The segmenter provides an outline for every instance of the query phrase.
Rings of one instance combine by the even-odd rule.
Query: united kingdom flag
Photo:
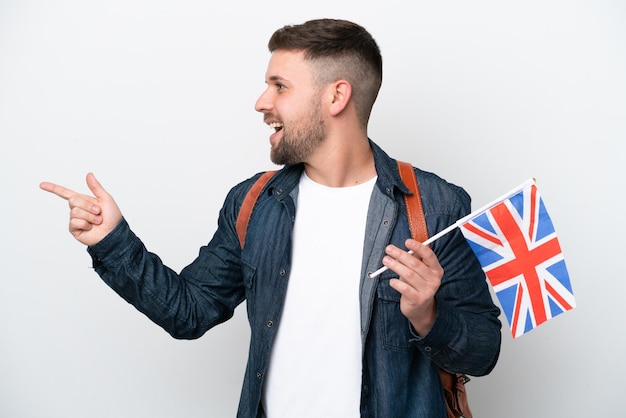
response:
[[[535,185],[534,181],[522,190],[462,224],[461,230],[478,259],[498,299],[509,324],[514,339],[552,318],[575,307],[573,291],[563,255],[553,224]]]

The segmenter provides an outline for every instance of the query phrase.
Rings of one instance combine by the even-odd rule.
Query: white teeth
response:
[[[269,127],[273,129],[278,129],[283,127],[284,125],[281,123],[277,122],[273,122],[273,123],[268,124]]]

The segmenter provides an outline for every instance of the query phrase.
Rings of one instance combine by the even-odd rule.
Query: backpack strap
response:
[[[252,186],[245,196],[236,221],[236,230],[239,240],[241,249],[243,249],[245,243],[245,239],[248,226],[254,207],[265,186],[277,171],[267,171],[260,176]]]
[[[411,236],[416,240],[420,242],[425,242],[428,238],[428,233],[426,225],[420,193],[414,170],[411,164],[401,161],[397,161],[400,175],[405,185],[413,193],[410,195],[405,195],[404,197]]]
[[[405,201],[409,226],[412,238],[420,242],[424,242],[428,237],[420,192],[412,165],[408,163],[397,161],[400,175],[405,185],[413,193],[410,195],[405,195]],[[439,368],[439,373],[445,397],[448,418],[454,418],[459,417],[472,418],[472,414],[469,406],[465,384],[471,379],[464,374],[447,372],[443,369]]]

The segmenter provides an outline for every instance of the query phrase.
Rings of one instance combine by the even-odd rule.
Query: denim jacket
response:
[[[88,249],[97,272],[110,287],[175,338],[192,339],[200,337],[210,328],[231,318],[236,307],[245,300],[251,332],[249,355],[237,417],[264,417],[261,395],[273,341],[279,326],[291,267],[291,244],[299,180],[303,165],[285,166],[274,176],[258,200],[249,224],[245,247],[241,250],[235,228],[236,217],[245,195],[260,173],[231,189],[219,214],[218,227],[211,241],[200,249],[197,259],[178,274],[165,266],[157,256],[149,252],[123,219],[117,227],[99,243]],[[437,317],[428,335],[419,337],[399,309],[400,295],[388,283],[396,275],[390,269],[372,280],[367,274],[380,268],[385,248],[390,242],[402,248],[410,234],[403,197],[408,191],[399,176],[395,161],[371,141],[378,177],[371,199],[367,219],[360,288],[360,298],[363,372],[362,377],[361,416],[382,418],[435,417],[445,418],[445,403],[437,368],[476,376],[488,374],[496,363],[500,348],[500,332],[499,309],[494,305],[481,267],[458,229],[433,242],[431,246],[444,270],[441,286],[436,294]],[[429,236],[433,235],[470,212],[470,198],[463,189],[450,184],[433,174],[416,169]],[[311,338],[315,338],[315,330],[311,330]]]

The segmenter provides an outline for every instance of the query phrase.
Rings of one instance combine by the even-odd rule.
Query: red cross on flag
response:
[[[480,262],[505,314],[514,339],[552,318],[575,307],[575,302],[572,287],[562,251],[551,219],[533,181],[529,181],[520,187],[516,192],[469,219],[464,218],[460,226],[463,234]]]

